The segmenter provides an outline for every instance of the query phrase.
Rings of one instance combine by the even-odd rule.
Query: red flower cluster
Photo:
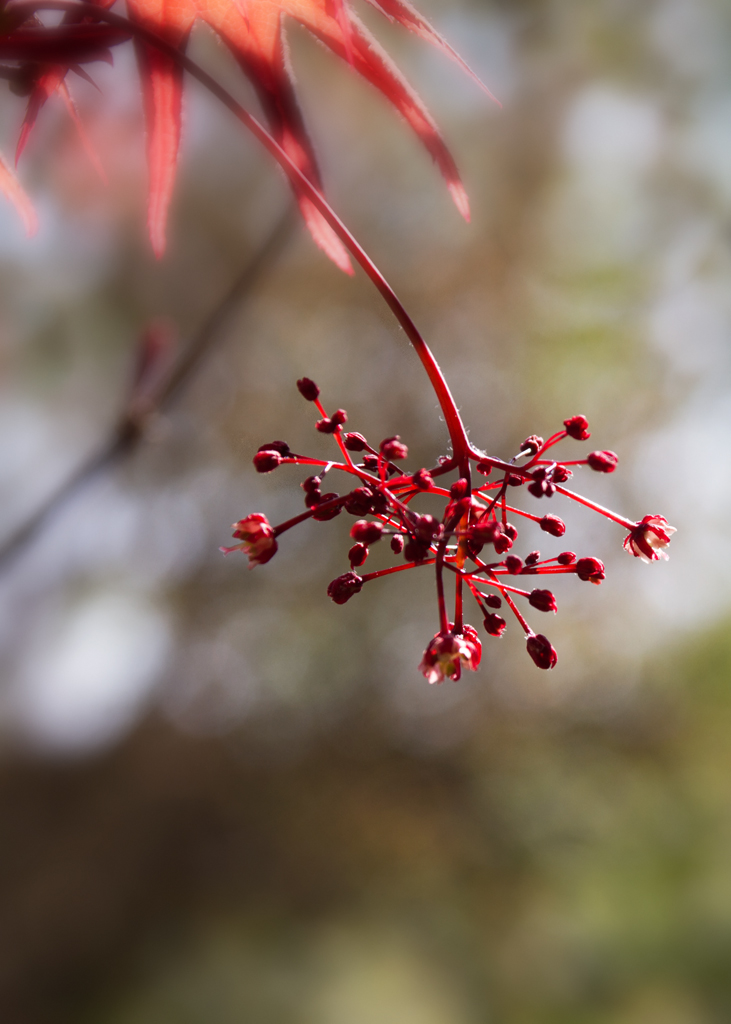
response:
[[[508,626],[497,610],[505,606],[517,619],[525,635],[528,654],[540,669],[554,668],[558,655],[547,638],[531,628],[516,603],[519,598],[541,613],[558,612],[553,591],[542,587],[520,588],[515,577],[570,575],[597,585],[606,577],[602,561],[566,550],[544,559],[537,550],[520,557],[512,550],[520,533],[508,516],[534,521],[550,537],[563,537],[566,524],[555,514],[538,515],[507,502],[508,489],[524,488],[536,499],[560,493],[630,530],[623,547],[646,562],[662,558],[674,530],[661,515],[648,516],[635,523],[564,487],[576,466],[585,465],[598,472],[614,471],[618,457],[610,451],[594,452],[583,460],[557,461],[548,452],[567,437],[583,441],[590,437],[586,418],[578,415],[564,421],[564,428],[545,440],[532,434],[509,463],[472,449],[468,454],[483,482],[473,482],[470,462],[460,464],[455,457],[442,456],[433,467],[406,472],[397,464],[408,458],[408,449],[398,436],[387,438],[374,448],[361,433],[343,431],[348,415],[341,409],[329,416],[321,403],[319,388],[310,378],[297,381],[301,395],[316,406],[320,417],[315,428],[332,436],[340,452],[336,462],[294,454],[285,442],[275,441],[260,447],[253,460],[257,471],[267,473],[286,463],[318,469],[302,482],[307,511],[273,528],[259,512],[235,523],[235,535],[242,543],[222,551],[244,550],[251,566],[269,561],[277,549],[277,537],[308,518],[326,522],[344,512],[358,518],[351,528],[350,569],[331,582],[327,593],[336,604],[344,604],[368,582],[405,570],[434,566],[440,628],[427,647],[419,668],[430,683],[459,678],[463,669],[477,670],[482,650],[476,630],[463,621],[463,598],[468,593],[478,606],[487,635],[500,638]],[[363,574],[356,572],[368,559],[371,546],[389,537],[391,550],[401,561],[394,566]],[[425,493],[442,498],[445,507],[441,517],[419,513],[413,501]],[[323,479],[335,469],[351,479],[346,493],[322,492]],[[445,589],[446,573],[455,579],[454,616],[448,616]],[[442,478],[456,472],[459,477],[449,485]]]

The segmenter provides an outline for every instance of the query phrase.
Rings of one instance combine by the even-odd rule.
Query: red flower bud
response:
[[[469,528],[468,534],[471,540],[481,544],[488,543],[495,543],[502,534],[502,527],[500,523],[494,520],[490,521],[486,520],[482,520]]]
[[[502,533],[494,540],[494,546],[496,553],[503,554],[511,548],[513,543],[509,536],[506,534]]]
[[[369,551],[368,547],[365,544],[357,543],[350,548],[349,553],[350,564],[352,569],[362,566],[368,557]]]
[[[557,464],[554,468],[552,475],[552,479],[555,484],[561,484],[566,482],[573,475],[571,470],[561,464]]]
[[[589,425],[586,417],[582,415],[576,415],[564,421],[564,426],[568,435],[575,439],[580,441],[587,440],[590,436],[588,428]]]
[[[431,515],[426,514],[418,516],[413,528],[414,534],[417,540],[429,543],[442,532],[442,525]]]
[[[347,414],[345,410],[339,409],[329,418],[320,419],[316,424],[316,429],[320,432],[328,434],[336,433],[347,420]]]
[[[560,537],[564,535],[566,530],[565,523],[559,517],[549,514],[542,517],[539,525],[542,530],[556,537]]]
[[[253,463],[258,473],[264,473],[270,472],[277,468],[282,463],[282,457],[279,452],[272,450],[259,450],[254,457]]]
[[[527,650],[537,667],[548,670],[553,668],[557,662],[557,653],[548,640],[544,635],[539,634],[529,636],[527,640]]]
[[[522,486],[525,481],[524,477],[518,474],[509,474],[507,480],[508,486],[517,487]]]
[[[434,481],[429,471],[424,468],[422,468],[414,474],[411,478],[412,483],[421,491],[429,491],[434,485]]]
[[[381,523],[377,521],[360,520],[351,527],[350,534],[355,541],[365,544],[372,544],[380,539],[383,531],[383,527]]]
[[[476,468],[482,475],[489,476],[492,471],[492,467],[491,463],[485,461],[481,461],[476,464]]]
[[[454,501],[458,501],[467,495],[469,487],[469,483],[466,479],[462,478],[453,483],[450,489],[450,496]]]
[[[407,562],[422,562],[428,557],[430,546],[428,541],[424,541],[417,539],[410,538],[406,543],[404,549],[404,557]]]
[[[523,567],[523,563],[522,559],[515,555],[508,555],[505,561],[506,568],[510,574],[519,574]]]
[[[303,397],[307,400],[313,402],[319,397],[320,391],[319,387],[310,379],[304,376],[304,378],[297,380],[297,387]]]
[[[579,579],[599,585],[605,577],[605,569],[603,563],[598,559],[591,557],[586,557],[578,560],[576,564],[576,569]]]
[[[598,472],[610,473],[615,471],[618,461],[618,456],[613,451],[596,451],[589,454],[587,458],[587,462],[591,469]]]
[[[392,551],[396,554],[400,554],[404,549],[404,537],[400,534],[396,534],[391,537],[390,546]]]
[[[525,562],[526,566],[532,566],[536,564],[540,559],[540,552],[536,550],[530,553],[526,557]]]
[[[501,616],[493,613],[488,613],[483,620],[486,632],[490,635],[498,637],[501,637],[505,631],[506,627],[506,622]]]
[[[317,521],[328,521],[334,518],[340,514],[342,510],[342,504],[334,504],[332,507],[320,510],[319,506],[324,505],[340,496],[335,492],[331,492],[320,496],[317,503],[318,507],[313,514],[312,518]]]
[[[390,461],[396,461],[404,459],[408,456],[408,447],[402,443],[401,444],[399,434],[381,441],[380,451],[384,458]]]
[[[346,511],[352,515],[363,516],[372,511],[374,507],[374,500],[375,496],[373,491],[366,487],[358,487],[347,495],[344,506]]]
[[[342,409],[337,409],[333,414],[331,418],[331,422],[337,427],[344,425],[347,421],[348,417],[346,411]]]
[[[544,496],[551,497],[555,491],[555,486],[553,479],[555,467],[548,467],[542,466],[534,471],[531,478],[532,482],[528,486],[528,491],[535,497],[540,498]]]
[[[352,571],[341,575],[332,581],[329,585],[327,591],[329,597],[337,604],[341,605],[345,603],[362,589],[363,582],[362,578]]]
[[[529,601],[530,605],[543,612],[557,612],[557,605],[553,593],[548,590],[534,589],[529,596]]]
[[[367,446],[367,440],[362,434],[355,432],[349,432],[344,435],[343,441],[347,450],[353,452],[359,452],[365,450]]]
[[[543,447],[544,441],[542,437],[535,435],[531,435],[523,441],[520,447],[521,453],[527,453],[533,456],[537,454],[539,450]]]
[[[258,452],[267,451],[276,451],[284,457],[288,456],[290,453],[290,446],[285,442],[277,440],[270,443],[261,445],[258,449]]]
[[[484,601],[487,606],[495,609],[499,609],[502,605],[502,601],[500,597],[496,594],[490,594],[485,596]]]
[[[576,556],[574,552],[569,551],[565,551],[560,554],[557,558],[557,562],[561,565],[567,566],[573,564],[576,560]]]
[[[503,529],[503,533],[507,535],[513,543],[517,539],[518,535],[518,530],[513,524],[509,523],[505,523],[502,528]]]

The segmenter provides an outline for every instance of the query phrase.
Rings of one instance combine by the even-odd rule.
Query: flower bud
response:
[[[501,637],[505,631],[506,627],[506,622],[501,616],[494,613],[488,613],[483,620],[484,626],[487,633],[492,636]]]
[[[553,668],[557,662],[557,653],[545,636],[541,634],[529,636],[527,640],[527,650],[533,661],[539,668],[548,670]]]
[[[278,467],[282,461],[282,457],[279,452],[272,450],[259,450],[254,457],[253,463],[258,473],[267,473],[272,471]]]
[[[567,566],[573,564],[576,560],[576,554],[571,551],[565,551],[558,555],[556,561],[561,565]]]
[[[517,474],[509,474],[507,478],[507,482],[508,486],[517,487],[522,486],[525,481],[524,476]]]
[[[499,609],[502,605],[502,601],[500,597],[496,594],[489,594],[485,596],[484,601],[487,606],[494,609]]]
[[[507,535],[513,543],[517,539],[518,535],[518,530],[513,524],[509,523],[505,523],[503,526],[503,533]]]
[[[544,443],[544,439],[537,435],[531,435],[523,441],[520,447],[521,454],[528,454],[534,457],[542,447]]]
[[[466,479],[461,478],[451,485],[450,492],[451,498],[455,501],[462,499],[467,495],[469,488],[469,483]]]
[[[526,566],[530,567],[535,565],[540,559],[540,552],[536,550],[530,553],[526,556],[525,561]]]
[[[429,471],[424,468],[422,468],[415,473],[411,478],[412,484],[421,491],[429,491],[434,485],[434,481]]]
[[[565,523],[559,517],[549,514],[544,516],[540,521],[540,528],[544,531],[555,537],[560,537],[564,535],[566,530]]]
[[[354,452],[359,452],[365,450],[367,446],[367,440],[362,434],[355,432],[349,432],[345,434],[343,439],[345,448],[349,451]]]
[[[258,452],[267,451],[276,451],[284,457],[289,456],[291,450],[288,444],[285,442],[277,440],[270,443],[261,445],[258,449]]]
[[[423,541],[418,539],[410,538],[406,543],[403,551],[406,562],[423,562],[429,555],[430,546],[428,541]]]
[[[578,560],[576,564],[576,572],[581,580],[590,582],[599,585],[605,577],[605,569],[603,563],[598,559],[591,557],[586,557]]]
[[[363,582],[362,578],[352,571],[341,575],[332,581],[329,585],[327,591],[328,596],[337,604],[341,605],[345,603],[362,589]]]
[[[303,481],[301,485],[302,489],[307,493],[318,492],[320,491],[321,480],[321,476],[310,476]]]
[[[368,557],[369,551],[368,547],[365,544],[357,543],[349,549],[349,557],[351,568],[352,569],[362,566]]]
[[[320,433],[331,434],[336,433],[347,420],[347,414],[343,409],[338,409],[330,418],[326,417],[316,422],[316,428]]]
[[[542,589],[534,589],[529,596],[529,602],[532,607],[544,612],[557,612],[557,606],[554,595],[551,591]]]
[[[609,473],[614,472],[618,463],[618,456],[613,451],[597,451],[590,453],[587,457],[587,462],[591,469],[598,472]]]
[[[377,521],[360,520],[351,527],[350,534],[355,541],[365,544],[372,544],[380,539],[383,531],[383,527],[381,523]]]
[[[508,555],[505,561],[505,565],[509,573],[515,575],[519,574],[523,567],[523,562],[521,558],[515,555]]]
[[[494,546],[496,553],[503,554],[511,548],[513,543],[509,536],[502,532],[494,541]]]
[[[577,440],[583,441],[588,439],[590,435],[588,428],[589,425],[586,417],[582,415],[577,415],[563,421],[564,426],[568,435]]]
[[[396,534],[391,537],[390,546],[392,551],[396,554],[400,554],[404,549],[404,537],[400,534]]]
[[[417,540],[429,543],[436,537],[440,535],[442,528],[441,524],[432,515],[426,514],[417,517],[413,527],[414,534]]]
[[[404,459],[408,456],[408,447],[404,444],[400,442],[400,436],[396,435],[382,441],[380,447],[380,451],[383,457],[389,461],[396,461]]]
[[[482,520],[470,527],[468,532],[470,539],[478,543],[495,543],[502,534],[502,527],[500,523],[494,520]]]
[[[489,476],[492,471],[493,466],[490,462],[484,461],[480,461],[476,463],[476,468],[478,472],[485,476]]]
[[[554,469],[552,475],[552,481],[556,484],[562,484],[569,480],[573,473],[569,468],[561,464],[557,464]]]
[[[550,498],[555,491],[555,486],[553,482],[553,477],[554,467],[540,467],[533,472],[528,489],[529,493],[538,498],[545,496]]]
[[[310,379],[304,376],[304,378],[297,380],[297,387],[303,397],[307,400],[312,402],[316,401],[320,393],[320,388]]]
[[[344,506],[345,510],[352,515],[360,516],[361,517],[371,512],[374,506],[374,492],[366,487],[357,487],[346,496]]]
[[[336,492],[331,492],[320,496],[317,510],[313,512],[312,518],[317,521],[328,521],[338,516],[342,510],[342,504],[335,504],[331,507],[322,510],[318,507],[340,497]]]

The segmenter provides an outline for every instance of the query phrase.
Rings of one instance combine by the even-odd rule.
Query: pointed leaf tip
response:
[[[30,200],[15,176],[0,157],[0,190],[15,206],[23,222],[28,237],[32,237],[37,232],[38,226],[37,216]]]
[[[448,189],[458,210],[468,224],[471,219],[470,207],[467,193],[461,181],[448,182]]]
[[[334,262],[337,267],[349,276],[353,276],[354,271],[347,251],[335,232],[308,197],[301,196],[299,200],[300,211],[313,239],[320,249]]]

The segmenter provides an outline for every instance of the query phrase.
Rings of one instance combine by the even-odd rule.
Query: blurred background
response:
[[[646,566],[621,551],[622,530],[553,499],[549,510],[567,518],[569,548],[604,559],[608,578],[600,589],[560,579],[557,618],[531,617],[560,651],[553,673],[536,670],[512,621],[503,640],[484,639],[483,668],[458,683],[429,688],[416,666],[437,625],[432,588],[409,573],[370,586],[344,608],[326,598],[327,582],[347,569],[349,516],[287,533],[275,561],[250,573],[242,556],[221,557],[231,521],[258,510],[276,522],[303,509],[298,470],[258,477],[250,460],[260,443],[284,437],[296,451],[328,452],[294,379],[314,376],[327,408],[346,407],[350,426],[375,441],[397,432],[410,445],[414,469],[444,453],[446,433],[418,362],[365,278],[340,275],[298,226],[240,303],[189,384],[130,456],[88,482],[0,570],[0,1008],[7,1024],[724,1024],[731,1019],[731,601],[729,520],[731,399],[731,12],[723,0],[420,0],[421,9],[505,104],[501,111],[445,58],[365,7],[361,12],[432,109],[461,168],[473,207],[472,225],[462,223],[429,159],[382,99],[294,24],[288,28],[299,91],[333,203],[393,283],[441,361],[476,444],[507,458],[530,432],[548,436],[571,414],[588,415],[594,445],[620,454],[617,474],[583,476],[584,492],[634,518],[659,511],[678,529],[669,564]],[[190,84],[180,171],[165,260],[155,262],[145,236],[146,176],[134,55],[118,49],[114,67],[94,69],[102,95],[78,81],[74,93],[110,180],[100,184],[59,102],[45,108],[20,173],[39,210],[41,231],[28,242],[10,205],[0,203],[0,525],[6,538],[104,443],[123,406],[139,333],[154,318],[165,317],[184,345],[258,250],[290,201],[281,173],[208,94]],[[198,31],[191,52],[255,110],[253,95],[212,35]],[[12,153],[23,102],[5,93],[0,148]]]

